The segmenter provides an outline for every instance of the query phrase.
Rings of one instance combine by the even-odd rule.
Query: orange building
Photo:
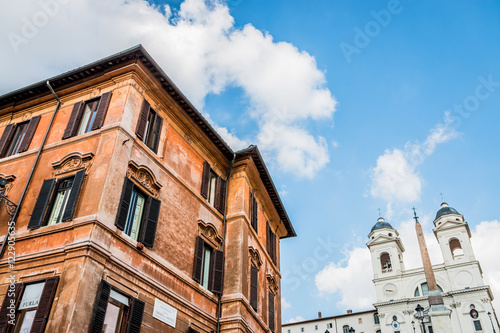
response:
[[[0,332],[281,332],[279,240],[296,235],[257,146],[234,153],[140,45],[120,53],[0,97],[0,201],[0,234],[5,236],[2,241],[0,268]]]

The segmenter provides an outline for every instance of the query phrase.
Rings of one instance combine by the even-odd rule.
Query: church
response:
[[[477,260],[470,242],[471,234],[469,227],[463,215],[443,201],[435,217],[433,230],[441,250],[444,262],[436,265],[431,264],[421,226],[415,213],[415,227],[423,263],[423,267],[415,269],[405,269],[403,253],[405,249],[398,232],[383,217],[379,217],[369,234],[368,248],[371,254],[374,275],[373,279],[377,300],[373,310],[322,318],[320,313],[317,319],[303,321],[291,324],[283,324],[282,333],[310,332],[351,333],[392,333],[415,332],[438,333],[500,332],[497,318],[492,305],[493,296],[490,287],[484,284],[481,266]]]

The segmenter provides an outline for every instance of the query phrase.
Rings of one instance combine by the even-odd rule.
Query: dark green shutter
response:
[[[133,298],[132,302],[129,319],[129,322],[126,333],[140,333],[142,322],[143,314],[145,306],[145,304],[143,301]]]
[[[210,166],[208,162],[204,161],[203,168],[202,181],[201,194],[204,198],[208,198],[209,187],[210,175]]]
[[[110,92],[106,92],[108,93],[105,93],[101,96],[94,121],[92,125],[91,130],[96,130],[102,127],[104,123],[105,118],[109,105],[112,93]]]
[[[224,254],[223,252],[218,250],[214,250],[213,252],[214,258],[213,262],[214,264],[212,275],[212,279],[211,290],[212,292],[221,294],[222,293],[223,281],[224,259]]]
[[[137,126],[136,129],[136,133],[137,137],[141,140],[144,140],[144,136],[146,128],[149,113],[150,105],[148,102],[144,99],[142,104],[140,113]]]
[[[102,280],[98,291],[94,307],[93,315],[91,324],[89,328],[89,333],[102,333],[103,326],[109,298],[111,290],[111,285],[105,281]]]
[[[134,186],[133,182],[129,179],[125,177],[125,180],[123,188],[117,216],[115,224],[119,229],[123,231],[125,227],[127,219],[130,203],[132,192]]]
[[[27,151],[31,142],[37,127],[40,120],[41,116],[36,116],[31,119],[29,123],[23,139],[19,147],[18,152],[19,153]]]
[[[161,203],[158,199],[150,197],[149,200],[148,209],[145,220],[145,225],[143,229],[143,233],[142,242],[145,246],[153,247],[158,221]]]
[[[5,127],[5,128],[3,133],[0,139],[0,157],[4,157],[6,154],[12,139],[13,133],[14,135],[15,124],[10,124]]]
[[[64,132],[62,139],[66,139],[71,137],[75,135],[77,129],[80,124],[81,117],[83,112],[84,103],[81,101],[74,105],[73,109]]]
[[[56,180],[54,179],[46,179],[43,183],[41,188],[33,210],[28,226],[28,228],[36,228],[40,227],[44,217],[47,205],[48,205]]]
[[[199,236],[197,236],[196,240],[195,255],[194,262],[193,279],[198,283],[202,282],[201,281],[202,265],[203,260],[204,240]]]
[[[69,196],[62,218],[62,223],[70,220],[73,218],[74,212],[81,186],[85,176],[85,170],[81,170],[75,174],[71,190]]]
[[[251,266],[250,297],[250,304],[252,308],[256,311],[257,311],[258,299],[258,270],[255,266]]]
[[[43,333],[48,320],[52,304],[56,291],[59,279],[59,277],[54,277],[46,279],[43,291],[40,298],[39,303],[34,319],[30,333]]]

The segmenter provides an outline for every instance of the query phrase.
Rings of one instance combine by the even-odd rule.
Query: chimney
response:
[[[348,311],[347,309],[347,314],[352,314],[352,310],[350,308]]]
[[[322,313],[320,312],[318,312],[318,318],[322,319],[320,318],[322,318]]]

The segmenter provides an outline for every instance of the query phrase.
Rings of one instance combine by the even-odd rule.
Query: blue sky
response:
[[[432,219],[441,202],[440,192],[449,204],[463,214],[471,227],[476,255],[482,263],[487,283],[500,285],[500,266],[493,257],[500,249],[492,241],[500,236],[498,210],[500,181],[498,175],[499,154],[500,68],[500,3],[496,1],[292,1],[232,0],[220,3],[199,0],[146,2],[139,0],[79,1],[33,0],[18,4],[4,3],[0,5],[0,26],[4,36],[0,42],[3,64],[0,92],[4,93],[142,43],[163,68],[201,111],[207,115],[234,149],[241,148],[251,143],[259,144],[299,237],[285,240],[281,244],[283,321],[314,318],[319,310],[325,315],[341,314],[347,309],[364,310],[375,301],[371,284],[372,274],[365,246],[367,235],[378,216],[378,209],[400,232],[406,247],[405,259],[409,267],[419,266],[411,218],[413,205],[418,209],[432,249],[438,249],[432,242]],[[23,30],[26,21],[38,24],[32,32]],[[494,295],[500,298],[500,289],[494,286]],[[440,262],[439,255],[433,254],[434,263]]]

